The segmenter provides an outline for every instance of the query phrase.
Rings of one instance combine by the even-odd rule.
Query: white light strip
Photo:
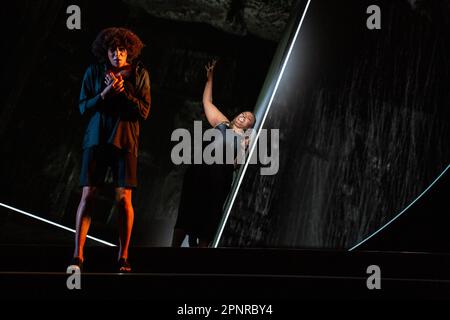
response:
[[[56,223],[40,217],[26,212],[22,210],[12,207],[2,203],[0,203],[0,207],[1,206],[14,211],[22,214],[35,219],[49,224],[74,233],[76,232],[75,230]],[[88,235],[87,238],[99,242],[108,246],[115,247],[117,246],[115,245],[105,241]]]
[[[279,84],[284,73],[285,68],[289,59],[294,45],[311,1],[312,0],[308,0],[301,19],[291,43],[280,73],[276,82],[274,90],[269,101],[268,106],[264,114],[263,118],[252,147],[250,151],[237,185],[236,189],[231,199],[230,204],[227,210],[224,221],[220,227],[219,235],[213,244],[213,248],[217,248],[219,242],[228,219],[235,200],[246,171],[248,167],[250,159],[251,159],[257,143],[260,133],[262,129],[278,88]]]
[[[365,239],[360,242],[348,250],[350,251],[354,250],[356,248],[361,245],[380,232],[397,219],[404,213],[416,202],[437,182],[445,173],[450,167],[450,165],[448,165],[444,171],[424,190],[421,194],[404,209],[378,230]]]

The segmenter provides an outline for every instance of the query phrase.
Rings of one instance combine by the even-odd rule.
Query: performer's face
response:
[[[108,56],[110,64],[114,67],[119,68],[120,68],[128,64],[127,61],[127,49],[124,47],[118,47],[114,48],[110,48],[108,51]]]
[[[246,129],[251,128],[254,124],[255,120],[254,116],[251,112],[247,111],[241,113],[234,118],[233,122],[235,126],[241,129]]]

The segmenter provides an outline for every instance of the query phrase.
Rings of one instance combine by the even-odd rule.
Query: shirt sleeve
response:
[[[148,117],[151,105],[150,80],[149,74],[147,70],[142,69],[141,74],[138,81],[134,95],[126,91],[125,92],[125,96],[128,102],[128,106],[139,116],[144,120]]]
[[[92,66],[86,70],[83,79],[80,93],[79,102],[79,109],[81,114],[83,115],[86,113],[94,111],[98,108],[103,100],[101,97],[100,93],[94,92],[95,86],[95,81],[93,73]]]
[[[216,128],[214,129],[217,129],[221,131],[224,136],[225,136],[226,130],[229,128],[228,123],[229,122],[222,122],[214,127]]]

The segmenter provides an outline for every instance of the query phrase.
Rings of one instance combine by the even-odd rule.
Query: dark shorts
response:
[[[81,171],[80,176],[80,187],[85,186],[101,186],[112,181],[114,187],[133,188],[137,188],[137,157],[133,154],[122,150],[110,144],[106,144],[87,148],[83,150]]]

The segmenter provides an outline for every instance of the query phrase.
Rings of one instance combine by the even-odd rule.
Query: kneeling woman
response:
[[[188,234],[190,246],[208,247],[213,239],[219,225],[222,216],[224,203],[230,191],[233,178],[233,172],[236,167],[235,163],[226,163],[225,158],[222,164],[209,164],[191,165],[185,174],[177,219],[174,230],[172,246],[179,247]],[[238,147],[242,144],[236,141],[248,142],[244,131],[253,127],[255,122],[255,117],[251,111],[242,112],[231,121],[212,103],[212,90],[215,61],[206,65],[207,79],[203,95],[203,105],[207,120],[212,127],[220,131],[220,139],[215,140],[214,143],[224,150],[232,150],[236,156]],[[227,129],[232,129],[231,134],[226,134]]]

